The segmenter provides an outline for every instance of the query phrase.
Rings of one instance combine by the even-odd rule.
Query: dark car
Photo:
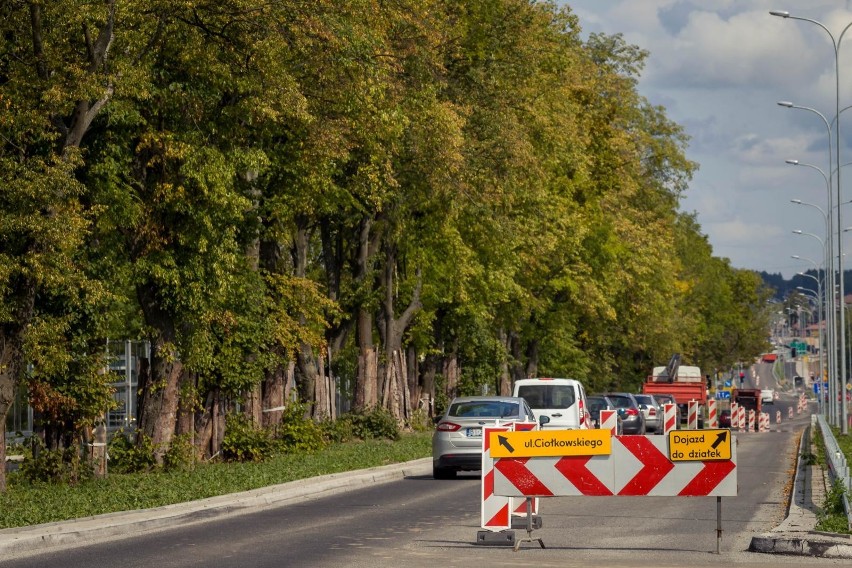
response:
[[[718,423],[720,428],[731,428],[731,409],[724,409],[720,411]]]
[[[676,416],[675,421],[675,428],[678,429],[681,427],[681,422],[682,416],[681,409],[677,402],[672,394],[654,394],[654,398],[662,405],[669,404],[674,404]]]
[[[633,394],[624,392],[618,393],[605,393],[605,396],[612,401],[622,419],[623,434],[637,434],[644,435],[646,432],[645,415],[642,411],[638,402]]]
[[[623,434],[623,420],[613,402],[607,397],[603,395],[589,395],[587,398],[588,409],[592,418],[592,428],[600,428],[600,410],[615,410],[617,418],[616,434],[619,435]]]

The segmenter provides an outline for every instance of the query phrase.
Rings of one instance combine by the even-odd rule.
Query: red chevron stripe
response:
[[[482,480],[483,500],[486,500],[491,497],[494,493],[494,473],[492,469],[483,475]]]
[[[729,474],[735,469],[735,465],[733,461],[706,461],[702,470],[680,491],[679,496],[706,496]]]
[[[516,487],[526,496],[553,496],[553,493],[533,473],[529,471],[525,465],[529,458],[501,458],[494,461],[494,469],[498,470]]]
[[[618,495],[646,495],[674,468],[674,464],[654,446],[652,442],[644,436],[623,436],[618,439],[625,448],[629,451],[643,464],[643,468],[619,491]]]
[[[483,528],[492,526],[499,527],[506,527],[510,526],[509,519],[509,507],[507,502],[490,520],[483,524]]]
[[[612,495],[612,491],[598,479],[592,472],[587,469],[586,465],[592,456],[567,456],[559,459],[555,465],[555,467],[565,478],[571,482],[574,486],[582,495],[591,496],[608,496]]]

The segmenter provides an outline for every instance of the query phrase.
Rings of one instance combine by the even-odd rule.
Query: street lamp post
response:
[[[840,373],[841,383],[844,392],[841,398],[841,435],[848,435],[847,404],[845,393],[847,380],[845,346],[846,333],[845,328],[845,302],[844,279],[842,246],[840,229],[843,225],[841,207],[838,206],[837,211],[837,242],[837,255],[838,261],[840,304]],[[771,11],[770,15],[808,22],[816,25],[826,32],[831,40],[834,52],[835,74],[835,127],[834,131],[835,139],[835,163],[839,166],[840,162],[840,75],[839,48],[845,34],[852,25],[852,21],[845,26],[837,39],[825,25],[814,19],[793,16],[787,11]],[[836,191],[838,204],[842,203],[841,178],[841,172],[838,166],[836,174]]]
[[[835,421],[838,416],[838,411],[836,402],[836,398],[833,394],[837,392],[836,380],[829,380],[829,391],[830,403],[828,407],[828,418],[830,423],[835,424]],[[828,356],[829,372],[830,377],[835,376],[837,363],[836,362],[836,352],[832,351]],[[819,265],[812,259],[798,255],[791,255],[791,259],[802,260],[809,263],[814,266],[815,272],[820,273]],[[834,362],[833,369],[831,363]],[[837,347],[836,344],[832,346]],[[833,282],[831,288],[833,288]]]
[[[825,405],[824,403],[825,395],[822,391],[823,378],[824,374],[823,361],[823,330],[824,318],[822,298],[822,288],[820,279],[811,275],[799,271],[798,275],[811,278],[815,280],[817,285],[817,291],[799,286],[795,287],[800,291],[808,293],[808,297],[812,297],[816,299],[817,307],[818,346],[818,368],[817,379],[819,386],[820,393],[819,402],[820,413],[825,415]]]
[[[824,290],[819,278],[800,272],[800,275],[816,280],[818,289],[820,295],[818,309],[821,316],[819,323],[820,359],[820,383],[822,383],[824,375],[823,348],[828,353],[826,360],[828,368],[828,376],[835,376],[836,365],[832,353],[836,353],[836,337],[833,331],[833,305],[833,298],[826,297],[824,304],[822,296],[824,292],[827,296],[828,289]],[[828,239],[824,240],[815,234],[794,229],[793,234],[808,236],[817,240],[822,247],[824,263],[830,261],[827,251]],[[812,206],[820,211],[825,219],[825,214],[818,206],[797,200],[791,200],[795,203]],[[825,344],[823,344],[823,325],[826,330]],[[825,275],[825,270],[816,269],[817,273]]]

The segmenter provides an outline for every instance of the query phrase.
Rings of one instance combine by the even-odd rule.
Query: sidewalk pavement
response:
[[[413,461],[351,472],[344,472],[281,484],[235,494],[224,495],[206,499],[148,509],[106,514],[71,520],[25,527],[0,530],[0,558],[44,552],[49,550],[96,543],[155,530],[232,515],[248,513],[264,508],[300,502],[312,497],[333,495],[359,487],[398,480],[408,476],[431,475],[432,457]]]
[[[832,558],[852,558],[852,535],[845,535],[815,531],[817,515],[825,500],[826,488],[830,483],[821,465],[809,465],[803,456],[811,454],[811,426],[804,432],[799,452],[793,491],[788,515],[782,523],[770,532],[752,538],[749,550],[753,552]]]

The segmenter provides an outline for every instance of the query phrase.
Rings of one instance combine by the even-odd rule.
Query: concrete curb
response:
[[[752,552],[776,554],[852,559],[852,535],[844,535],[820,532],[813,530],[817,522],[817,513],[825,498],[825,473],[821,467],[807,464],[803,458],[804,454],[810,454],[811,425],[804,430],[800,441],[796,472],[790,506],[787,516],[782,523],[771,532],[753,537],[748,550]]]
[[[789,535],[776,537],[764,535],[752,538],[749,550],[753,552],[833,558],[841,558],[848,559],[852,558],[852,542],[848,538],[846,543],[833,542],[843,536],[812,532],[800,537],[794,537]]]
[[[36,553],[59,547],[70,547],[104,541],[161,529],[256,511],[260,509],[300,502],[310,498],[328,496],[362,486],[384,483],[412,476],[431,474],[432,457],[413,461],[351,472],[344,472],[290,482],[235,494],[224,495],[201,500],[148,509],[106,514],[60,522],[0,530],[0,557]]]

